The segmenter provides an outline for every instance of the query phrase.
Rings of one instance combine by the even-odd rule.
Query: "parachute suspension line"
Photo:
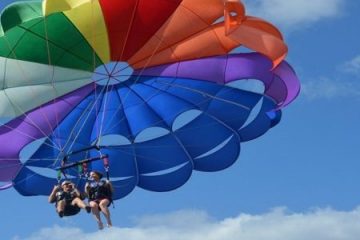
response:
[[[153,35],[159,39],[159,43],[157,45],[154,49],[150,57],[146,58],[148,59],[142,68],[139,74],[136,78],[132,84],[136,84],[139,80],[143,72],[147,67],[150,63],[152,59],[153,58],[160,47],[163,41],[163,36],[160,38],[155,35],[157,34]],[[130,23],[128,31],[127,34],[125,43],[126,41],[127,43],[128,36],[129,36],[133,21],[134,21],[136,10],[139,3],[139,0],[137,0],[136,6],[134,9],[133,15],[131,21],[131,25]],[[118,112],[122,107],[120,105],[118,108],[111,118],[110,121],[112,121],[115,116],[116,116]],[[124,102],[125,102],[129,94],[128,92],[121,101]],[[121,58],[123,54],[125,49],[126,43],[123,48]],[[114,77],[114,78],[120,82],[120,80]],[[120,122],[124,119],[122,119],[118,122]],[[116,69],[116,66],[115,68],[112,69]],[[125,114],[124,117],[122,118],[125,118]],[[118,63],[119,62],[115,63],[118,64]]]
[[[135,16],[137,12],[140,0],[136,0],[135,6],[132,12],[132,13],[128,29],[127,30],[125,39],[124,44],[122,48],[120,58],[118,58],[116,59],[116,63],[112,70],[111,74],[113,74],[113,72],[116,68],[119,62],[123,57],[123,56],[128,40],[132,27],[133,29],[133,25],[135,18]],[[117,57],[117,52],[116,55]]]
[[[94,5],[92,2],[91,7],[91,27],[92,25],[91,30],[92,42],[95,46],[96,37],[95,30],[93,30],[97,27],[95,26],[94,9]],[[92,47],[93,51],[93,68],[95,71],[96,67],[96,57],[97,55],[94,47]]]
[[[46,48],[48,59],[48,64],[49,68],[53,68],[52,65],[50,49],[49,42],[48,32],[47,25],[47,18],[45,15],[43,19],[44,21],[44,28],[45,36]],[[54,90],[55,92],[56,90],[54,86],[54,71],[52,71],[52,75],[51,84]],[[56,118],[57,124],[58,126],[58,117],[56,113]],[[55,97],[53,100],[54,104],[55,102]]]
[[[49,140],[53,145],[45,143],[45,142],[43,143],[50,147],[57,150],[61,150],[60,149],[46,133],[30,118],[28,116],[25,111],[23,111],[19,105],[12,101],[11,100],[7,95],[5,91],[4,93],[11,104],[17,108],[25,118],[23,119],[29,120],[29,124],[30,123],[45,136],[46,136],[45,138]],[[11,128],[13,127],[8,126],[8,124],[4,124],[6,125],[2,125],[8,129],[13,130],[24,136],[25,136],[33,140],[39,140],[31,136],[24,132],[20,131],[16,128]]]
[[[108,156],[107,156],[103,158],[104,169],[105,169],[107,180],[110,180],[109,171],[109,161]]]
[[[28,138],[35,141],[39,139],[37,139],[23,132],[18,130],[17,128],[13,128],[11,127],[6,124],[1,126],[4,127],[8,129],[19,133],[19,134]],[[46,140],[43,144],[52,148],[52,149],[59,150],[60,152],[61,148],[60,150],[56,145],[53,145],[46,143]],[[51,137],[50,139],[47,135],[46,139],[49,139],[52,143]],[[41,131],[40,128],[39,130]],[[36,126],[35,124],[34,126]]]
[[[86,123],[87,119],[90,117],[91,113],[96,105],[97,105],[97,101],[98,101],[104,89],[103,88],[100,95],[95,98],[94,103],[89,105],[84,111],[75,124],[72,130],[69,135],[69,137],[66,142],[64,146],[64,149],[61,150],[63,151],[69,144],[69,149],[71,149],[75,143],[76,140],[79,136]],[[86,115],[86,111],[89,110],[86,117],[85,118],[82,122],[82,125],[78,131],[78,132],[75,137],[74,137],[72,142],[70,141],[72,136],[74,133],[76,127],[80,122],[81,119],[82,121],[82,117]]]
[[[89,118],[91,115],[91,113],[94,109],[95,107],[96,115],[98,110],[97,104],[98,106],[98,102],[103,101],[103,97],[100,101],[100,96],[104,93],[105,89],[106,88],[103,88],[100,93],[94,101],[94,104],[92,104],[91,109],[90,109],[88,114],[83,122],[81,127],[80,128],[78,132],[71,143],[69,148],[70,150],[75,143],[76,139],[80,136],[80,132],[82,131],[85,126],[86,122]],[[74,133],[75,127],[74,127],[71,132],[70,136],[67,142],[68,143],[73,133]],[[82,116],[81,116],[76,123],[76,125],[79,123]],[[90,103],[89,107],[91,105]],[[101,102],[100,105],[101,107]],[[85,110],[84,113],[86,112]],[[95,92],[96,94],[96,91]]]
[[[53,66],[52,67],[51,54],[49,42],[49,39],[47,23],[47,16],[44,16],[44,25],[45,39],[47,52],[48,58],[48,66],[53,69],[52,73],[51,82],[52,87],[55,93],[56,92],[57,92],[55,88],[55,70]],[[57,139],[57,141],[56,143],[59,149],[60,148],[61,150],[61,140],[55,136],[55,139]],[[57,126],[59,125],[59,118],[57,112],[55,112],[56,127]],[[56,98],[54,98],[53,101],[54,104],[56,102]],[[53,134],[56,132],[54,131],[51,133]]]
[[[189,161],[190,163],[191,161],[192,166],[194,166],[194,162],[190,154],[184,145],[180,140],[174,133],[170,128],[170,133],[175,139],[183,150],[187,157],[188,157]],[[147,100],[145,100],[142,96],[138,95],[134,90],[134,94],[135,94],[144,101],[144,104],[147,104]],[[161,120],[161,116],[158,113],[153,110],[152,110],[154,114],[156,114]],[[105,158],[104,161],[105,163]],[[160,93],[160,90],[159,91]]]
[[[158,93],[163,92],[163,90],[155,88],[157,91],[155,93],[142,103],[140,104],[146,104],[146,101],[148,101],[148,99],[150,99]],[[114,124],[110,130],[111,130],[118,126],[126,117],[125,113],[122,118],[119,120],[117,124]],[[134,82],[137,82],[140,77],[142,72],[143,72],[146,67],[146,65],[142,70],[140,74],[138,75],[136,81]],[[155,52],[159,48],[160,44],[159,43],[156,49],[152,54],[150,59],[154,56]],[[176,70],[176,76],[177,76],[179,68],[180,65],[178,63]],[[120,95],[118,93],[118,96],[121,103],[122,101]],[[112,118],[110,120],[111,122],[112,120],[116,114],[113,114]],[[161,122],[161,120],[158,121],[153,124],[157,124]],[[116,112],[117,113],[121,108],[122,107],[119,107]],[[141,83],[153,88],[155,87],[153,87],[148,85],[144,83]],[[159,39],[161,44],[162,39]],[[128,88],[130,89],[129,85]],[[125,102],[125,99],[124,100]]]
[[[109,95],[110,94],[105,94],[105,96],[103,100],[103,103],[100,104],[104,106],[104,108],[102,114],[101,113],[100,129],[98,133],[97,139],[96,141],[101,143],[101,139],[103,128],[103,124],[104,122],[106,109],[105,108],[108,101]],[[109,87],[110,87],[108,83],[110,82],[110,77],[109,77],[107,82],[106,84],[106,88],[105,92],[108,93],[109,89]],[[95,117],[98,118],[98,115]]]
[[[156,82],[161,84],[170,86],[183,89],[183,90],[187,90],[191,92],[197,93],[210,98],[213,99],[228,103],[236,106],[250,111],[251,109],[248,107],[244,105],[240,104],[236,102],[235,102],[215,96],[205,92],[187,87],[180,84],[164,83],[166,82],[158,81],[156,79]]]
[[[170,93],[168,93],[165,91],[150,85],[146,83],[141,83],[151,88],[153,88],[159,91],[160,92],[169,94]],[[178,97],[178,96],[170,94],[171,96],[173,96],[180,99],[181,100],[187,102],[189,104],[194,106],[195,107],[197,106],[192,103],[184,99]],[[213,118],[214,117],[210,115],[205,112],[202,112],[205,114]],[[214,124],[209,124],[205,126],[211,127]],[[153,124],[156,124],[160,122],[160,121],[156,122]],[[196,128],[192,128],[195,129],[200,128],[198,127]],[[158,147],[163,147],[159,145],[158,145]],[[204,126],[203,124],[202,128]],[[200,103],[202,103],[201,101]],[[195,144],[194,146],[196,146]]]
[[[118,96],[119,103],[120,103],[118,108],[117,108],[115,112],[110,119],[109,122],[113,122],[112,121],[117,114],[117,113],[121,111],[123,112],[122,116],[124,116],[118,120],[116,124],[112,124],[111,128],[108,129],[110,132],[116,127],[121,124],[124,119],[126,122],[127,129],[129,130],[129,136],[124,136],[127,137],[129,139],[131,139],[131,132],[129,123],[127,118],[126,117],[126,113],[125,115],[123,104],[123,100],[121,98],[119,93],[117,91],[116,93],[117,98]]]
[[[91,14],[92,18],[91,23],[92,26],[91,31],[92,41],[94,45],[97,37],[95,33],[96,33],[95,28],[96,30],[96,19],[94,18],[94,14],[95,10],[94,9],[94,5],[92,1],[91,8]],[[94,74],[96,71],[96,53],[95,48],[91,48],[93,49],[93,64]],[[96,82],[94,81],[94,95],[95,99],[99,99],[98,98],[96,89],[97,87],[97,86]],[[98,117],[98,113],[97,100],[96,100],[95,115],[95,119],[99,118]],[[98,133],[98,127],[96,124],[97,131]],[[98,139],[96,140],[96,144],[97,146]],[[105,67],[105,69],[108,74],[108,71]],[[108,50],[110,53],[110,48]],[[105,75],[104,78],[105,79],[106,79]],[[101,80],[102,79],[98,80],[101,81]],[[98,95],[101,96],[101,94]]]
[[[46,17],[44,17],[44,25],[45,39],[47,51],[48,57],[48,64],[49,68],[52,68],[51,64],[50,51],[49,46],[49,42],[47,28],[46,21]],[[44,114],[41,110],[41,106],[40,109],[41,114],[47,122],[50,128],[51,128],[51,125],[49,119],[46,114]],[[55,92],[57,92],[56,91],[54,87],[54,70],[52,73],[52,80],[51,82]],[[59,148],[60,148],[60,145],[56,145],[56,144],[52,139],[48,137],[48,138],[52,143],[53,144]],[[19,27],[27,32],[31,32],[32,31],[21,26],[19,26]],[[32,91],[34,98],[36,94]],[[58,124],[57,115],[56,113],[56,115],[56,118]],[[43,133],[41,129],[39,129],[42,133]],[[25,72],[24,75],[26,75]],[[45,133],[44,135],[46,135]],[[55,102],[55,99],[54,100]]]
[[[152,59],[153,58],[160,47],[163,41],[164,36],[160,37],[156,36],[158,35],[153,35],[158,38],[159,42],[155,48],[154,49],[151,55],[147,59],[146,63],[144,65],[141,69],[140,73],[138,74],[136,78],[132,84],[136,84],[139,80],[141,78],[142,74],[147,67],[150,63]],[[110,120],[111,122],[113,119],[122,108],[122,106],[119,106],[115,113],[112,116]],[[125,101],[129,94],[128,92],[124,97],[123,101],[119,95],[119,98],[122,103],[123,102]],[[126,118],[125,114],[124,113],[124,117],[118,121],[119,123],[123,121],[122,120]],[[176,72],[176,76],[177,76],[179,67],[179,64],[178,64]],[[115,77],[113,78],[117,80],[120,82],[120,80]],[[145,102],[141,104],[146,104],[146,102]],[[159,92],[161,91],[159,88]],[[173,52],[172,48],[171,51]],[[177,78],[178,77],[174,78],[177,79]],[[131,88],[129,87],[128,87],[129,89]],[[114,129],[114,126],[113,127]]]
[[[136,84],[139,80],[142,74],[145,69],[150,63],[152,59],[158,50],[160,46],[163,41],[163,37],[161,38],[158,37],[159,41],[159,42],[152,53],[150,57],[148,57],[148,59],[146,63],[142,68],[141,71],[135,80],[133,84]],[[119,106],[116,111],[112,116],[110,119],[110,123],[113,119],[117,114],[123,107],[124,106]],[[128,92],[124,97],[124,99],[121,99],[119,95],[121,102],[124,102],[127,98],[129,94]],[[130,24],[126,39],[127,39],[131,28],[131,24]],[[133,17],[131,23],[133,22],[134,14],[135,16],[135,11],[137,8],[136,6],[135,9],[133,13]],[[117,122],[120,122],[126,118],[124,114],[124,117]],[[115,70],[118,63],[118,61],[117,61],[113,70]],[[112,77],[116,80],[120,82],[122,82],[118,79],[116,79],[116,77]],[[122,51],[122,56],[124,51],[125,46],[124,44],[124,47]],[[137,5],[138,3],[140,1],[137,1]]]

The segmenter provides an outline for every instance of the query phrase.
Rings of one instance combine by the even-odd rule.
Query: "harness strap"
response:
[[[61,178],[62,172],[63,171],[59,170],[57,172],[57,180],[59,186],[60,184]]]
[[[107,180],[110,180],[109,173],[109,160],[107,156],[103,158],[104,167],[106,174]]]

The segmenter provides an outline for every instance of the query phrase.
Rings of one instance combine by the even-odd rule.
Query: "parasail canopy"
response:
[[[299,93],[300,85],[293,68],[284,60],[287,52],[287,47],[278,29],[264,20],[246,15],[244,6],[240,1],[228,0],[46,0],[13,3],[2,11],[0,21],[0,140],[3,144],[0,149],[0,190],[13,187],[24,196],[49,194],[57,179],[57,169],[62,169],[64,177],[72,179],[81,187],[86,183],[86,173],[82,165],[86,162],[86,169],[104,171],[103,155],[109,158],[109,175],[115,189],[115,199],[119,199],[130,193],[136,186],[153,191],[170,191],[183,185],[190,177],[194,170],[210,172],[222,170],[230,166],[239,158],[241,143],[257,138],[279,123],[282,109],[294,100]],[[63,168],[66,164],[73,167]]]

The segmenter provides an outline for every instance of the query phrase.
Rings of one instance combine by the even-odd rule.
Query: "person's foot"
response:
[[[102,222],[99,222],[98,225],[99,230],[102,230],[104,227]]]
[[[61,219],[64,215],[64,211],[60,211],[58,214]]]
[[[90,213],[91,211],[91,207],[90,206],[86,206],[85,209],[87,213]]]
[[[111,222],[110,225],[108,222],[107,226],[108,228],[112,227],[112,226]]]

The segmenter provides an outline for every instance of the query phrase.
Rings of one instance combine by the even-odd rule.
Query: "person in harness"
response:
[[[109,180],[102,180],[102,173],[95,171],[91,171],[90,176],[91,182],[87,182],[85,186],[85,192],[87,193],[89,200],[89,204],[91,208],[96,221],[100,230],[104,227],[101,219],[100,212],[101,211],[105,217],[107,222],[107,226],[110,227],[112,226],[110,215],[109,207],[112,202],[113,186]]]
[[[59,217],[75,215],[79,213],[81,209],[85,209],[89,214],[91,211],[91,207],[86,205],[81,199],[81,196],[79,191],[74,185],[71,181],[65,180],[59,185],[55,185],[48,199],[49,203],[55,203],[56,210],[59,216]]]

